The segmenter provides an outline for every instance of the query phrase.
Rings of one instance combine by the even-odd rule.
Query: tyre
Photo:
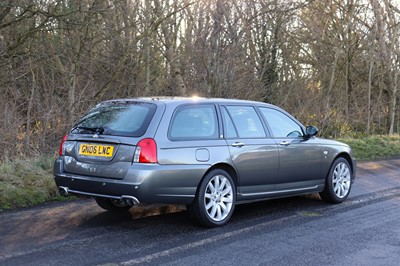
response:
[[[115,213],[126,213],[131,207],[117,200],[115,200],[104,198],[95,198],[96,203],[102,208],[108,211]]]
[[[351,181],[352,171],[350,166],[347,160],[343,158],[337,158],[333,163],[326,179],[325,186],[324,190],[320,193],[320,197],[324,200],[331,203],[340,203],[344,201],[348,196],[350,192],[352,183]]]
[[[225,171],[221,169],[216,169],[211,171],[204,177],[199,186],[193,204],[186,206],[189,213],[199,224],[210,227],[222,226],[228,222],[232,215],[235,207],[236,197],[236,187],[230,175]]]

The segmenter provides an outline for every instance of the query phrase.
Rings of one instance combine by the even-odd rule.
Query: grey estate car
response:
[[[100,207],[113,212],[127,211],[131,206],[147,203],[186,204],[189,214],[201,224],[212,227],[224,225],[231,217],[236,204],[245,202],[319,192],[322,199],[332,203],[342,203],[348,196],[355,177],[356,162],[348,145],[335,141],[316,138],[317,128],[313,126],[306,127],[285,111],[275,106],[259,102],[239,100],[192,98],[141,98],[113,100],[100,103],[81,118],[64,138],[60,147],[60,157],[55,161],[54,170],[55,181],[62,195],[82,195],[94,197]]]

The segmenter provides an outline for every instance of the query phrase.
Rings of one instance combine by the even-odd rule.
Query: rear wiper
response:
[[[104,128],[102,127],[93,127],[95,128],[81,126],[77,126],[72,129],[72,130],[76,130],[75,129],[87,131],[98,134],[102,134],[104,132]]]

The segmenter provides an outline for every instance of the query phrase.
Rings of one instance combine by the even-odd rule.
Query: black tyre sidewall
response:
[[[216,227],[221,226],[227,223],[230,219],[233,213],[235,208],[236,198],[236,186],[232,178],[225,170],[219,169],[215,169],[206,174],[199,186],[197,190],[196,196],[193,204],[189,205],[187,208],[192,218],[194,218],[199,224],[210,227]],[[211,179],[217,175],[221,175],[225,177],[229,180],[232,190],[233,198],[232,207],[227,217],[221,221],[215,221],[210,218],[205,208],[204,201],[205,193],[207,186]]]

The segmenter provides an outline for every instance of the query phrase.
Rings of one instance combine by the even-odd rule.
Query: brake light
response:
[[[59,154],[60,156],[64,155],[64,144],[66,141],[68,137],[68,134],[66,134],[63,138],[60,145]]]
[[[140,140],[137,145],[134,156],[134,162],[143,163],[157,163],[157,148],[155,140],[151,138],[147,138]]]

